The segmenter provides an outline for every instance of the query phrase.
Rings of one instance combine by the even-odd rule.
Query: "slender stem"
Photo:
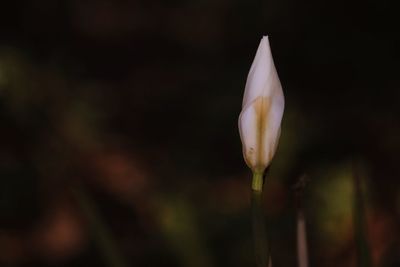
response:
[[[253,191],[257,191],[262,192],[264,179],[264,174],[261,172],[255,172],[253,173],[252,184],[252,189]]]
[[[308,267],[308,257],[307,236],[306,225],[305,214],[303,204],[303,197],[306,185],[309,180],[306,175],[302,175],[294,186],[295,194],[295,201],[297,209],[297,247],[298,267]]]
[[[307,241],[306,226],[304,214],[302,210],[298,210],[297,227],[297,245],[298,263],[298,267],[308,267],[308,260]]]
[[[353,209],[354,230],[356,246],[357,258],[357,266],[362,267],[368,267],[372,266],[371,261],[371,255],[367,238],[367,227],[365,215],[364,196],[363,197],[362,183],[361,178],[358,172],[358,168],[357,163],[353,160],[353,167],[354,189],[354,205]]]
[[[262,207],[262,195],[263,175],[261,174],[253,173],[252,194],[252,210],[253,230],[253,234],[255,253],[256,263],[257,267],[266,267],[270,260],[269,251],[266,232],[265,227],[265,220]]]
[[[89,223],[92,233],[94,240],[106,262],[107,262],[109,267],[127,267],[125,260],[119,252],[112,236],[103,222],[101,217],[94,203],[90,197],[80,188],[74,188],[73,192],[77,202],[85,215]]]

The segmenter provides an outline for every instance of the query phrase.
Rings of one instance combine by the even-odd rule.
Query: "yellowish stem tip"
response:
[[[263,173],[257,172],[253,172],[252,185],[252,189],[253,191],[262,192],[263,186]]]

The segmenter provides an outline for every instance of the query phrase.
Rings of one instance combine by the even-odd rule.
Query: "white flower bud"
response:
[[[249,72],[246,83],[241,113],[239,117],[239,130],[243,148],[244,159],[253,172],[262,174],[269,165],[275,153],[279,139],[280,133],[280,127],[284,109],[284,97],[281,84],[275,68],[270,48],[268,37],[264,36],[260,43],[256,55]]]

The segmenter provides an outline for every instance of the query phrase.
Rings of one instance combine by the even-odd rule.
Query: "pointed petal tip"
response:
[[[266,35],[262,37],[260,42],[258,50],[266,51],[270,51],[270,44],[268,35]]]
[[[262,35],[261,42],[263,42],[269,43],[269,36],[268,35],[264,35],[263,37]]]
[[[264,49],[266,50],[270,50],[270,46],[269,37],[267,36],[263,36],[263,38],[261,40],[260,44],[262,44]]]

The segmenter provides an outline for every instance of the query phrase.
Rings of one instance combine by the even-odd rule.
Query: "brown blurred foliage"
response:
[[[93,203],[93,208],[118,249],[130,266],[253,266],[250,213],[250,174],[242,159],[237,123],[245,79],[260,38],[269,34],[276,65],[285,91],[286,107],[280,145],[265,184],[265,210],[275,266],[296,266],[295,234],[296,214],[295,194],[292,187],[303,173],[310,177],[304,196],[311,266],[357,266],[352,210],[352,171],[348,166],[355,157],[361,162],[365,197],[367,236],[375,266],[399,266],[400,190],[398,156],[400,149],[399,98],[397,12],[388,1],[259,1],[205,1],[41,0],[4,3],[0,13],[0,266],[106,266],[107,262],[99,248],[95,228],[73,193],[78,187]]]

